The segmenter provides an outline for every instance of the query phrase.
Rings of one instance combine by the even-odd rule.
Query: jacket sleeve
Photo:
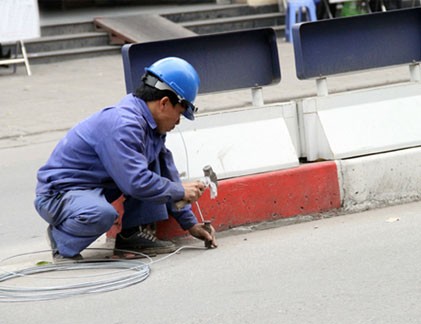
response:
[[[117,115],[110,123],[109,118],[96,130],[98,139],[95,150],[108,173],[123,193],[140,200],[152,201],[158,203],[166,203],[181,200],[184,196],[184,189],[180,182],[175,182],[170,178],[163,177],[153,172],[148,169],[148,162],[144,154],[146,148],[145,144],[146,134],[146,125],[139,125],[130,120],[126,120],[122,117]]]
[[[193,212],[190,204],[179,210],[176,209],[174,203],[170,203],[166,205],[170,212],[170,213],[176,220],[183,229],[186,230],[190,228],[198,222],[196,217]],[[172,181],[177,183],[181,183],[179,176],[178,170],[176,168],[171,151],[164,147],[160,154],[160,162],[161,174]]]

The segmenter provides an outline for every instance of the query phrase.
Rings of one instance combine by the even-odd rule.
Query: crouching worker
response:
[[[195,237],[204,240],[210,240],[212,247],[217,247],[214,228],[209,234],[202,223],[198,223],[189,203],[179,211],[175,207],[175,202],[182,200],[192,203],[198,200],[206,189],[203,183],[199,181],[186,183],[181,182],[170,151],[165,146],[166,133],[172,130],[180,121],[181,114],[193,121],[196,109],[193,104],[199,89],[200,81],[196,70],[185,60],[173,56],[157,61],[147,68],[139,86],[134,93],[126,96],[117,104],[99,111],[73,127],[57,145],[45,165],[38,170],[35,207],[42,218],[50,224],[47,230],[55,261],[66,259],[82,259],[80,252],[109,230],[119,215],[111,203],[123,194],[125,198],[121,232],[116,237],[115,250],[129,250],[151,255],[176,251],[174,243],[157,239],[153,231],[155,222],[167,219],[170,213],[182,228]]]

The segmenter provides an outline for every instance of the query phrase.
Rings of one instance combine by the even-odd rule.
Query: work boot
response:
[[[65,257],[60,254],[57,248],[57,245],[53,237],[52,232],[52,225],[49,225],[47,229],[47,236],[52,252],[53,263],[73,262],[77,262],[78,261],[83,260],[82,254],[78,254],[72,257]]]
[[[144,254],[150,256],[154,256],[158,254],[172,253],[176,250],[176,246],[173,242],[160,240],[155,236],[155,230],[153,229],[153,225],[143,225],[141,226],[124,230],[121,233],[117,234],[114,253],[117,255],[124,256],[127,254],[127,251],[131,251],[138,253]],[[125,249],[126,251],[120,251]]]

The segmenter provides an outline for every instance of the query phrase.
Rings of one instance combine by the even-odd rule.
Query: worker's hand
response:
[[[188,203],[193,203],[199,199],[205,191],[206,187],[204,183],[200,181],[193,181],[195,182],[190,182],[182,183],[185,192],[184,195],[183,200],[187,202]]]
[[[209,241],[210,243],[210,247],[212,248],[216,248],[217,246],[216,240],[215,237],[215,230],[212,225],[209,225],[210,229],[211,229],[211,233],[209,233],[206,229],[204,224],[202,223],[198,223],[193,226],[188,230],[191,235],[195,237],[204,241]]]

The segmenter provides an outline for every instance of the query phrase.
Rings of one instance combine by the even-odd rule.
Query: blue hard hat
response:
[[[145,68],[147,75],[151,75],[159,79],[151,83],[150,80],[147,84],[161,90],[172,90],[177,96],[180,103],[186,108],[183,114],[187,119],[194,120],[194,114],[197,110],[193,103],[199,90],[200,82],[198,74],[192,65],[183,59],[176,57],[167,57],[157,61],[150,66]]]

